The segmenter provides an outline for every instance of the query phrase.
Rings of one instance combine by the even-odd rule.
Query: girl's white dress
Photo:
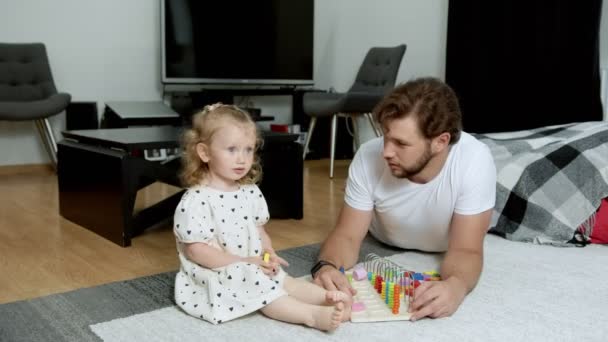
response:
[[[176,237],[180,268],[175,280],[175,299],[178,306],[191,315],[216,324],[246,315],[263,307],[279,297],[287,295],[282,286],[285,274],[281,269],[277,275],[270,277],[265,275],[257,265],[241,262],[214,269],[209,269],[191,261],[185,256],[183,243],[205,243],[238,256],[261,256],[263,252],[258,227],[265,224],[269,218],[267,204],[259,188],[255,185],[242,185],[238,190],[229,192],[217,190],[204,186],[196,186],[189,189],[183,195],[174,215],[174,232]]]

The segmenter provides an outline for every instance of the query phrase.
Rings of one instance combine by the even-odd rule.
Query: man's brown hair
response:
[[[419,129],[423,136],[429,140],[445,132],[450,133],[450,144],[454,144],[459,140],[462,127],[462,118],[458,100],[453,90],[447,84],[436,78],[426,77],[412,80],[397,86],[374,108],[374,117],[381,125],[384,130],[392,120],[399,119],[414,115],[417,121]]]

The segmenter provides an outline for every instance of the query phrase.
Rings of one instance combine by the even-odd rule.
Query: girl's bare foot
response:
[[[341,302],[337,302],[333,307],[325,306],[319,306],[317,312],[313,315],[313,320],[309,326],[325,331],[333,331],[339,326],[342,321],[342,317],[344,312],[344,304]]]
[[[335,290],[337,291],[326,291],[326,302],[331,305],[335,305],[335,304],[340,302],[344,303],[344,312],[342,316],[342,321],[350,321],[352,302],[352,297],[344,292]]]
[[[345,293],[344,292],[335,290],[333,291],[328,290],[327,292],[326,290],[326,302],[331,305],[333,305],[339,302],[343,302],[348,299],[349,296]]]

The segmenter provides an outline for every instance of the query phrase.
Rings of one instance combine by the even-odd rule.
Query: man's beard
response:
[[[433,156],[431,152],[430,143],[425,149],[424,153],[418,158],[412,166],[407,168],[400,166],[400,170],[392,171],[393,176],[400,178],[410,178],[420,173],[429,163]]]

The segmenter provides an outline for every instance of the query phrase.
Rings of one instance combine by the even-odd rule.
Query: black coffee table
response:
[[[175,148],[179,146],[179,139],[182,128],[169,126],[69,131],[62,132],[65,139],[58,143],[58,172],[60,215],[122,246],[130,246],[132,238],[152,226],[171,217],[183,191],[164,199],[154,205],[134,214],[135,199],[138,190],[154,182],[158,181],[180,187],[177,175],[180,165],[179,157],[159,162],[146,160],[143,156],[146,149]],[[303,215],[303,173],[302,146],[294,141],[299,137],[292,133],[263,133],[264,145],[261,154],[264,177],[260,187],[267,200],[271,218],[290,218],[301,219]]]

